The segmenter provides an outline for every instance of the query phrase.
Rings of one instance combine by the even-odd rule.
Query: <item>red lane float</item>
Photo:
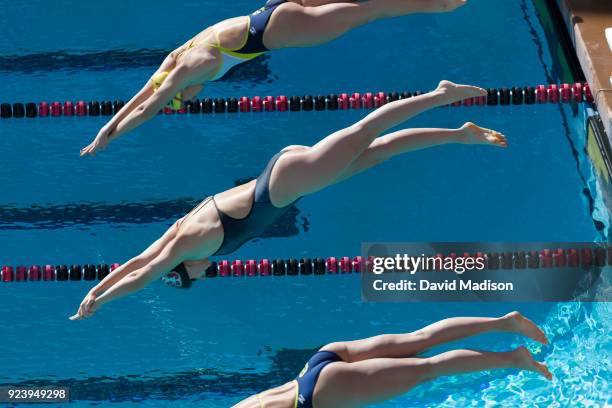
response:
[[[74,106],[72,102],[71,101],[67,101],[64,103],[63,110],[64,116],[73,116],[75,112]]]
[[[372,262],[370,258],[365,259],[360,256],[351,257],[345,256],[338,258],[332,256],[327,258],[316,258],[261,260],[221,260],[213,263],[206,271],[206,277],[238,277],[312,275],[330,275],[359,273],[371,270]],[[590,248],[549,249],[509,252],[476,252],[472,254],[466,253],[459,255],[455,253],[433,255],[437,258],[475,257],[485,258],[486,270],[499,270],[520,269],[581,267],[585,268],[612,265],[612,247],[595,247]],[[29,266],[19,265],[15,267],[7,265],[1,267],[0,282],[53,281],[87,281],[100,280],[119,267],[119,263],[95,265],[89,263],[83,266],[76,264],[70,266],[62,265],[35,265]]]
[[[180,114],[215,114],[257,112],[283,112],[361,109],[375,109],[395,100],[419,95],[423,92],[388,93],[380,92],[374,93],[342,93],[338,96],[334,94],[314,98],[310,96],[256,96],[252,97],[204,99],[186,102],[185,106],[175,111],[165,106],[160,112],[167,115]],[[489,88],[487,96],[471,98],[454,102],[448,106],[458,107],[510,105],[554,103],[570,103],[593,102],[593,96],[589,85],[585,83],[565,84],[555,84],[507,88]],[[109,116],[118,112],[124,105],[125,101],[92,101],[88,103],[81,100],[75,103],[71,101],[59,102],[21,103],[0,103],[0,118],[20,118],[74,116],[80,117],[89,116]],[[24,116],[24,105],[27,111]]]

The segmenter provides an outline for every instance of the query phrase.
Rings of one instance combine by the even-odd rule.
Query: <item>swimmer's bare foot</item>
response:
[[[546,364],[535,361],[528,349],[522,346],[513,351],[514,356],[516,360],[517,367],[526,370],[535,372],[540,374],[550,381],[553,376]]]
[[[442,80],[439,84],[435,91],[443,96],[445,103],[451,103],[474,97],[484,96],[488,95],[485,89],[475,86],[459,84],[456,84],[450,81]]]
[[[467,144],[487,144],[505,148],[507,145],[507,140],[504,135],[494,130],[480,127],[473,123],[467,121],[459,130],[459,142]]]
[[[549,342],[544,332],[533,322],[525,317],[517,311],[512,311],[501,318],[508,322],[510,331],[521,334],[538,342],[544,344],[548,344]]]

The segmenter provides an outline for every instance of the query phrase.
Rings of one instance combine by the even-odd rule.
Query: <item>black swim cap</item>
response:
[[[169,286],[176,288],[183,289],[189,289],[192,285],[192,280],[189,275],[183,263],[179,263],[173,270],[166,274],[162,277],[162,281]]]

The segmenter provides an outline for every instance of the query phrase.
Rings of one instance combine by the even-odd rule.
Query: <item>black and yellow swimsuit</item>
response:
[[[249,22],[242,45],[232,49],[221,46],[217,33],[215,42],[207,45],[220,51],[222,60],[218,70],[210,81],[218,80],[223,77],[229,70],[235,66],[253,59],[270,50],[263,44],[263,37],[270,18],[275,9],[282,4],[289,0],[268,0],[264,6],[249,15]],[[158,89],[170,72],[165,71],[157,74],[152,78],[154,89]],[[180,109],[183,104],[181,93],[178,93],[167,105],[172,109]],[[191,41],[187,48],[181,52],[183,53],[197,45],[195,41]]]
[[[313,408],[314,390],[322,370],[328,365],[335,362],[343,361],[339,355],[330,351],[317,351],[308,361],[295,381],[297,385],[293,408]],[[265,408],[262,397],[266,393],[257,394],[259,404],[259,408]]]
[[[233,49],[226,48],[221,46],[218,37],[216,45],[211,45],[221,51],[223,61],[219,70],[211,80],[213,81],[221,78],[232,68],[237,65],[255,58],[270,50],[263,44],[263,37],[270,18],[275,9],[282,4],[287,2],[287,0],[269,0],[263,7],[249,15],[249,22],[243,43],[240,47]]]

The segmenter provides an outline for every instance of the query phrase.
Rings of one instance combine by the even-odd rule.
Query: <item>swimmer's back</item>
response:
[[[244,400],[233,406],[233,408],[295,408],[297,395],[297,386],[295,381],[291,381],[283,385],[268,390],[256,395],[254,395]]]
[[[237,48],[241,46],[247,33],[249,23],[248,16],[241,16],[221,21],[203,30],[176,50],[179,55],[192,47],[202,45],[212,47],[220,47],[230,49]]]

